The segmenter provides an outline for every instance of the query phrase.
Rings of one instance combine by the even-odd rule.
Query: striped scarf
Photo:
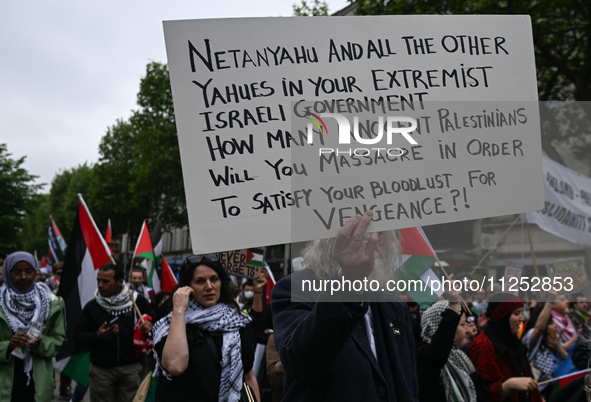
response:
[[[186,324],[198,324],[199,328],[209,332],[223,332],[221,380],[218,399],[221,402],[235,402],[240,400],[240,393],[243,383],[243,368],[241,354],[241,342],[239,329],[244,327],[251,321],[250,317],[244,315],[225,304],[221,303],[209,308],[205,309],[196,303],[193,298],[190,298],[185,317]],[[168,335],[172,312],[155,324],[153,328],[154,338],[154,345]],[[169,380],[171,376],[161,367],[161,360],[154,349],[154,355],[158,366]]]

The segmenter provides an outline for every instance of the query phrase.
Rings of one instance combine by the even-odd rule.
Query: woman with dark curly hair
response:
[[[227,276],[216,254],[188,256],[181,269],[178,286],[173,296],[173,311],[157,322],[153,329],[155,357],[162,372],[159,378],[156,394],[156,401],[238,401],[244,382],[251,387],[257,399],[260,400],[257,381],[252,367],[254,358],[252,338],[247,328],[250,318],[240,312],[232,296],[228,283]]]

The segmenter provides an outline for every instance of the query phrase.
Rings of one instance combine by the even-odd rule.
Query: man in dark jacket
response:
[[[124,281],[124,276],[122,267],[111,264],[107,264],[99,269],[97,276],[98,289],[95,294],[95,298],[87,303],[82,312],[82,317],[77,326],[75,338],[76,342],[90,349],[90,394],[92,402],[132,401],[140,383],[140,375],[142,371],[142,366],[134,348],[134,327],[139,318],[135,310],[131,297],[133,297],[141,313],[154,316],[149,304],[143,296],[134,291],[130,292]],[[151,321],[146,321],[140,326],[141,330],[147,333],[151,331],[152,325]]]
[[[332,281],[343,283],[371,279],[384,285],[384,273],[392,274],[394,260],[398,254],[392,245],[398,244],[392,232],[364,234],[374,214],[368,210],[364,215],[351,218],[340,230],[336,238],[315,241],[303,252],[307,268],[279,281],[273,291],[271,304],[275,331],[274,336],[284,369],[284,401],[418,401],[414,342],[408,309],[402,300],[385,292],[347,291],[332,291]],[[313,282],[312,288],[330,282],[327,290],[307,291]],[[376,292],[386,296],[377,297]]]

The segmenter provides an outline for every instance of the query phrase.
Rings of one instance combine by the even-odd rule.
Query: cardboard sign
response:
[[[375,212],[370,231],[418,226],[537,210],[544,207],[537,91],[531,24],[528,16],[383,16],[379,17],[273,18],[165,21],[164,28],[194,253],[202,253],[332,237],[349,217],[371,208]]]
[[[252,249],[247,249],[227,251],[219,253],[220,261],[228,274],[243,277],[247,277],[255,280],[263,271],[263,264],[264,248],[250,248]]]

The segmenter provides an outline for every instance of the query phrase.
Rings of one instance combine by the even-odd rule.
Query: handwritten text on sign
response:
[[[346,218],[369,207],[376,211],[372,231],[454,221],[541,209],[543,200],[535,70],[529,16],[393,16],[381,17],[279,18],[183,21],[165,21],[164,25],[194,252],[219,251],[333,236]],[[418,145],[411,145],[403,135],[383,135],[383,142],[373,141],[380,131],[404,127],[383,127],[391,116],[412,118],[417,127],[410,135]],[[350,121],[352,143],[347,145],[337,142],[337,121],[326,114],[339,114]],[[309,123],[314,133],[314,141],[308,141]]]

